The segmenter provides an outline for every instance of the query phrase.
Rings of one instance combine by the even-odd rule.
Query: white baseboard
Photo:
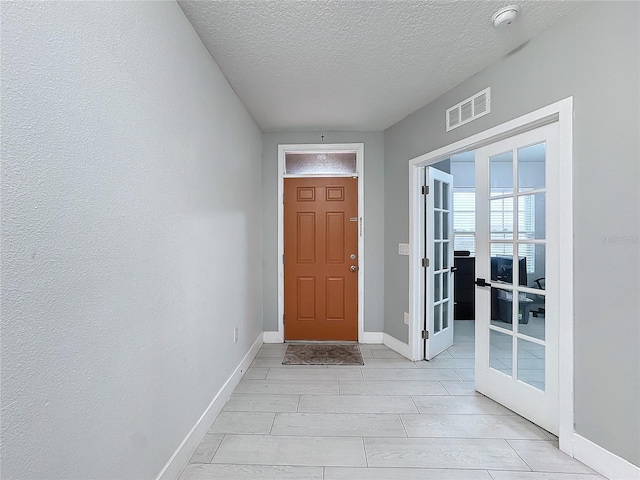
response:
[[[278,331],[265,331],[263,334],[263,339],[264,343],[283,343],[283,339]]]
[[[573,452],[575,458],[606,477],[611,480],[640,480],[640,467],[636,466],[576,433],[573,433]]]
[[[363,332],[359,339],[359,343],[364,344],[383,344],[383,332]]]
[[[404,356],[408,359],[411,359],[412,355],[411,349],[410,349],[409,345],[405,343],[400,341],[385,332],[383,338],[383,343],[390,348],[400,354]]]
[[[156,480],[176,480],[193,454],[227,401],[258,352],[263,343],[263,335],[260,334],[248,352],[234,371],[219,391],[196,423],[192,428],[173,454],[156,478]]]

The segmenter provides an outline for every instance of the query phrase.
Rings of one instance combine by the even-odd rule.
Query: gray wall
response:
[[[2,2],[2,186],[2,359],[2,479],[142,479],[155,477],[261,333],[260,241],[261,134],[175,2]],[[233,326],[240,328],[240,342],[233,344]]]
[[[263,323],[265,331],[277,331],[277,316],[277,207],[278,203],[277,184],[278,144],[306,144],[323,143],[320,136],[325,134],[324,143],[364,143],[365,222],[365,281],[364,330],[368,332],[379,332],[383,331],[384,267],[384,220],[383,216],[384,198],[383,132],[309,132],[305,133],[263,133],[262,203],[263,221],[263,294],[264,301],[263,312],[264,318]]]
[[[638,141],[640,93],[640,3],[591,2],[584,4],[578,12],[544,32],[524,46],[385,131],[385,331],[403,341],[407,341],[407,328],[400,319],[408,304],[408,272],[406,259],[397,257],[396,244],[408,238],[408,160],[569,96],[575,99],[574,150],[575,320],[575,426],[578,433],[636,465],[640,465],[640,308],[639,300],[640,280],[638,273],[640,262],[640,146]],[[447,108],[488,86],[492,88],[492,114],[445,134],[444,113]]]

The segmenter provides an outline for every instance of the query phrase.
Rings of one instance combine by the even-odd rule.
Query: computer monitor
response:
[[[513,283],[513,257],[509,256],[496,256],[491,258],[491,280],[498,281],[511,284]],[[527,286],[527,270],[526,257],[519,257],[519,285],[523,286]]]

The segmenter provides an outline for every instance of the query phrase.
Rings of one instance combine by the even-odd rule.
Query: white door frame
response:
[[[364,143],[348,143],[343,144],[282,144],[278,146],[278,254],[277,258],[278,268],[278,329],[275,336],[270,338],[273,343],[284,343],[284,265],[282,260],[284,253],[284,205],[283,201],[284,185],[284,178],[337,177],[358,177],[358,310],[358,341],[363,343],[364,335],[364,268],[365,264],[364,255]],[[334,174],[322,175],[317,174],[311,175],[285,175],[284,170],[285,153],[320,153],[322,152],[356,152],[356,168],[357,174],[338,175]]]
[[[573,166],[573,96],[557,102],[487,130],[415,158],[409,162],[409,235],[410,243],[409,274],[410,313],[409,346],[413,360],[424,359],[424,346],[422,342],[421,333],[424,316],[424,278],[420,261],[424,247],[424,222],[420,196],[421,179],[419,174],[421,168],[436,163],[453,155],[474,149],[547,124],[557,122],[559,135],[559,202],[558,207],[559,229],[558,233],[559,283],[559,419],[559,446],[562,451],[573,456],[574,411],[573,368],[573,208],[572,180]]]

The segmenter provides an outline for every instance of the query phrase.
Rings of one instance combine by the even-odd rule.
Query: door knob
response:
[[[352,272],[356,272],[357,268],[355,265],[351,265],[353,266],[350,266],[350,271]]]

